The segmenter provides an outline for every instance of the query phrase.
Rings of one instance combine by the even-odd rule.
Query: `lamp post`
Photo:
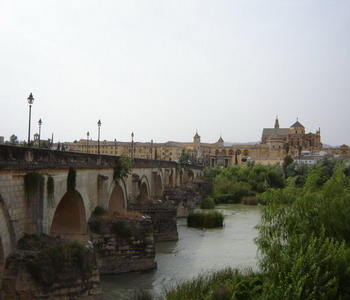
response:
[[[100,155],[100,134],[101,122],[99,119],[97,124],[98,126],[98,155]]]
[[[87,149],[87,153],[89,153],[89,138],[90,134],[88,130],[87,135],[87,144],[86,145]]]
[[[42,122],[41,117],[38,122],[39,128],[39,148],[40,148],[41,134],[41,130]]]
[[[131,135],[132,141],[132,152],[131,156],[133,159],[134,153],[134,144],[133,137],[134,139],[134,134],[132,131]]]
[[[31,92],[29,96],[27,99],[29,106],[29,120],[28,135],[28,145],[30,148],[30,135],[31,119],[31,107],[34,101],[34,98]]]
[[[114,153],[116,157],[117,147],[117,141],[115,138],[114,143]]]

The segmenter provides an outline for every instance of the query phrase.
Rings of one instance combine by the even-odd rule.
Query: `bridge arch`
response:
[[[86,240],[87,230],[87,222],[85,208],[83,199],[80,193],[75,190],[75,192],[66,192],[60,201],[55,211],[51,224],[50,235],[57,236],[64,239],[71,240],[75,240],[83,242]]]
[[[149,198],[150,194],[150,187],[148,179],[146,176],[142,176],[140,180],[139,195],[142,197]]]
[[[13,250],[15,243],[15,237],[8,209],[5,202],[0,193],[0,285],[1,287],[2,278],[5,267],[6,259]]]
[[[122,180],[118,180],[116,183],[115,180],[112,184],[112,189],[111,193],[109,197],[108,208],[107,206],[108,211],[119,211],[117,212],[125,211],[127,208],[126,195],[126,191],[125,182]]]

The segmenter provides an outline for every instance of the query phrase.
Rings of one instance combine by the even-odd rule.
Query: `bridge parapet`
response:
[[[23,147],[4,145],[0,145],[0,169],[40,169],[44,167],[50,169],[73,167],[80,168],[94,168],[98,169],[105,168],[113,168],[120,156],[103,155],[53,150],[34,148]],[[185,165],[181,165],[174,161],[157,160],[153,160],[138,158],[133,158],[133,168],[172,168],[181,167],[195,169],[203,169],[203,166]]]

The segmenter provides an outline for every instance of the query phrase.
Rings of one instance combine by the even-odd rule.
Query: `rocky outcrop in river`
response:
[[[62,300],[69,300],[73,299],[86,300],[97,300],[101,299],[101,294],[98,269],[94,253],[91,249],[77,243],[68,243],[58,239],[44,235],[27,235],[18,242],[16,253],[7,258],[3,279],[1,291],[2,299],[11,300],[35,300],[39,299]]]

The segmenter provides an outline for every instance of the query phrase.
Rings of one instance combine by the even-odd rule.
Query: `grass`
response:
[[[212,228],[223,227],[224,223],[224,216],[221,212],[217,211],[204,212],[202,211],[198,212],[190,213],[187,218],[187,226],[189,227],[202,228]]]
[[[201,204],[201,209],[214,209],[215,207],[215,202],[213,198],[211,197],[207,197],[205,198],[204,198]]]
[[[166,300],[206,300],[243,299],[247,300],[260,299],[263,285],[262,276],[249,270],[244,273],[235,269],[229,268],[223,269],[225,270],[211,272],[211,274],[203,274],[191,280],[186,281],[179,284],[172,289],[166,291]]]

